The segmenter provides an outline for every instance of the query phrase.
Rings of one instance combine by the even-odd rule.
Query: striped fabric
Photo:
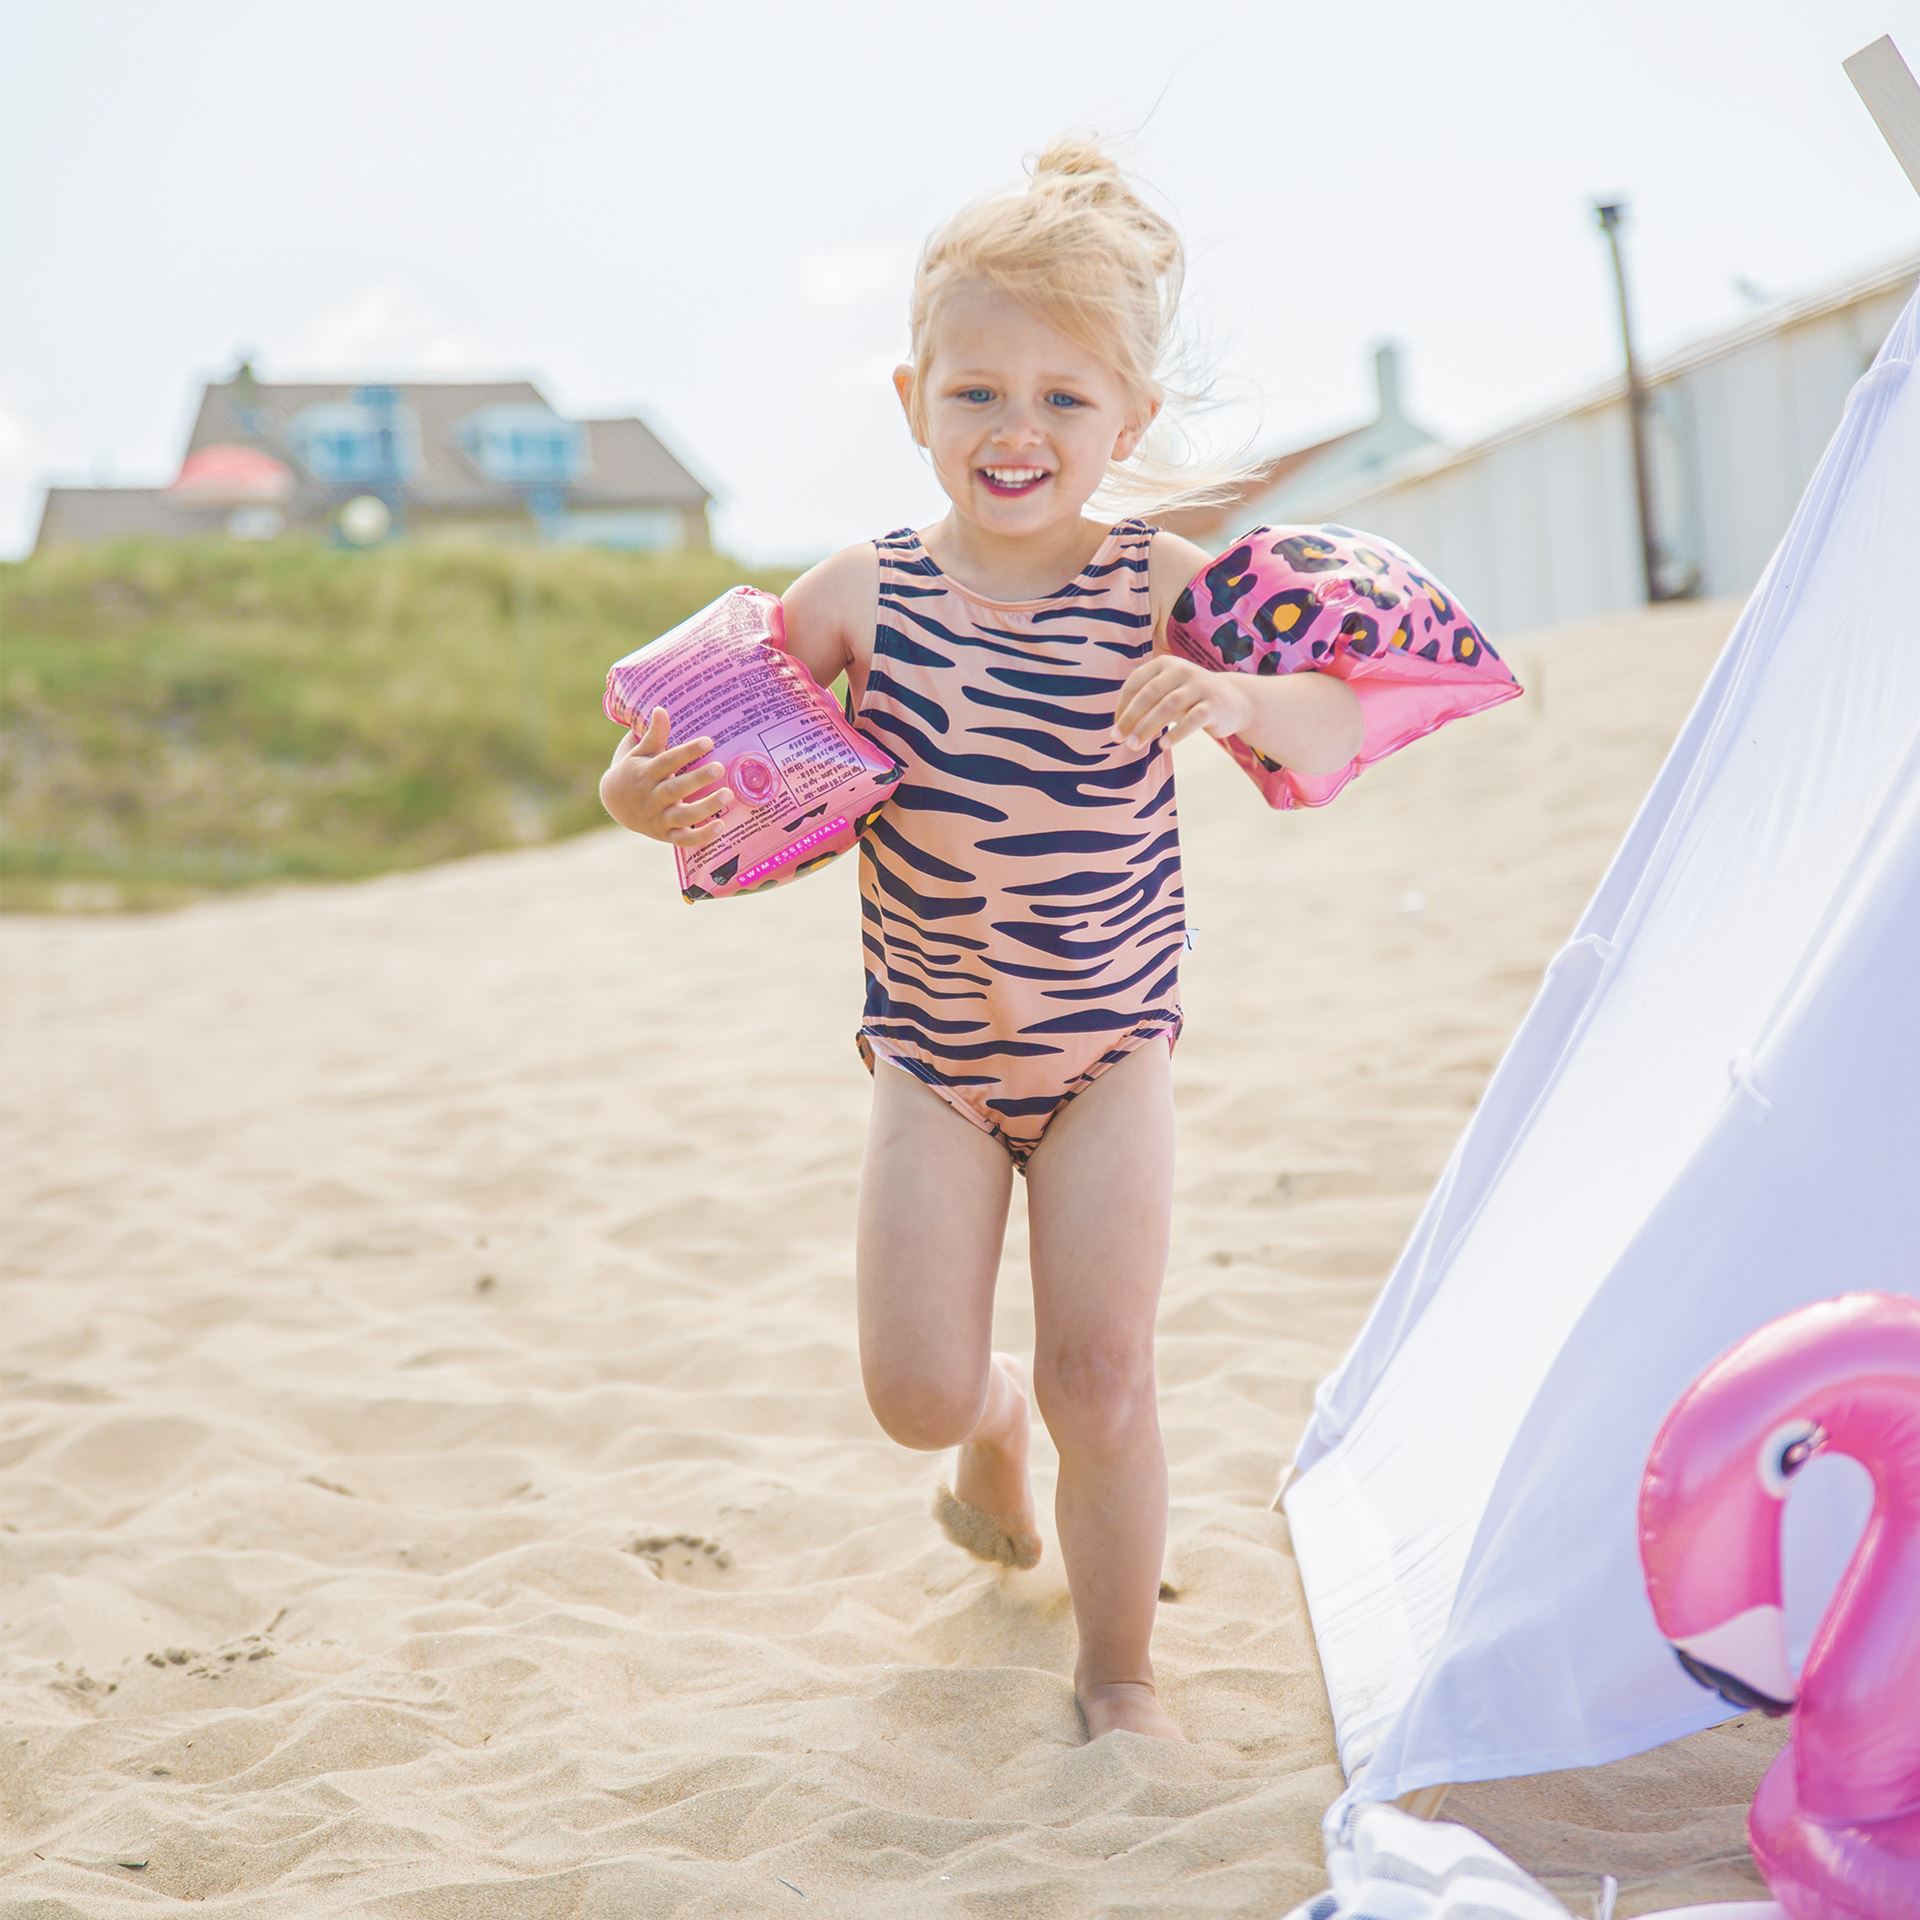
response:
[[[866,997],[856,1044],[869,1073],[877,1057],[895,1062],[1005,1148],[1020,1173],[1059,1108],[1141,1043],[1163,1034],[1171,1052],[1182,1024],[1177,969],[1186,934],[1172,755],[1159,741],[1137,748],[1108,744],[1122,682],[1154,649],[1148,558],[1154,527],[1134,518],[1117,524],[1076,579],[1040,601],[989,601],[944,574],[910,528],[878,538],[879,596],[873,656],[855,722],[905,763],[900,781],[859,848]]]

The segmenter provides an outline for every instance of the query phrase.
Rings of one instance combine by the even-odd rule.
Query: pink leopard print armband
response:
[[[1168,620],[1168,648],[1210,670],[1274,674],[1310,669],[1328,673],[1349,685],[1360,699],[1365,729],[1360,749],[1346,767],[1311,775],[1285,768],[1235,734],[1219,741],[1275,809],[1324,806],[1362,769],[1453,720],[1516,697],[1524,691],[1469,617],[1441,584],[1389,541],[1335,524],[1315,527],[1258,527],[1240,537],[1183,589]]]

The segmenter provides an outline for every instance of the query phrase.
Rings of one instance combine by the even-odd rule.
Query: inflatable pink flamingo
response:
[[[1884,1920],[1920,1916],[1920,1300],[1864,1292],[1798,1309],[1754,1333],[1714,1364],[1678,1401],[1656,1437],[1642,1483],[1639,1511],[1641,1557],[1656,1621],[1689,1674],[1736,1705],[1794,1717],[1792,1741],[1767,1772],[1749,1814],[1749,1842],[1772,1892],[1793,1920]],[[1865,1531],[1812,1641],[1797,1688],[1788,1663],[1781,1593],[1781,1523],[1789,1482],[1807,1460],[1825,1451],[1851,1456],[1871,1473],[1876,1496]]]

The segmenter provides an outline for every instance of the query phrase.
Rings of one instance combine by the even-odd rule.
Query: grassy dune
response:
[[[720,555],[649,555],[554,549],[469,551],[393,548],[361,553],[304,545],[213,543],[131,542],[0,566],[0,902],[13,911],[166,906],[213,891],[263,883],[355,877],[578,832],[604,822],[596,785],[618,735],[599,707],[607,665],[740,581],[781,592],[795,570],[752,571]]]

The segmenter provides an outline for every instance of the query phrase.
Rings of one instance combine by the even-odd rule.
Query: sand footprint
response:
[[[710,1573],[728,1570],[732,1565],[732,1557],[718,1542],[682,1533],[637,1537],[625,1550],[648,1561],[659,1578],[685,1584],[701,1584]]]

